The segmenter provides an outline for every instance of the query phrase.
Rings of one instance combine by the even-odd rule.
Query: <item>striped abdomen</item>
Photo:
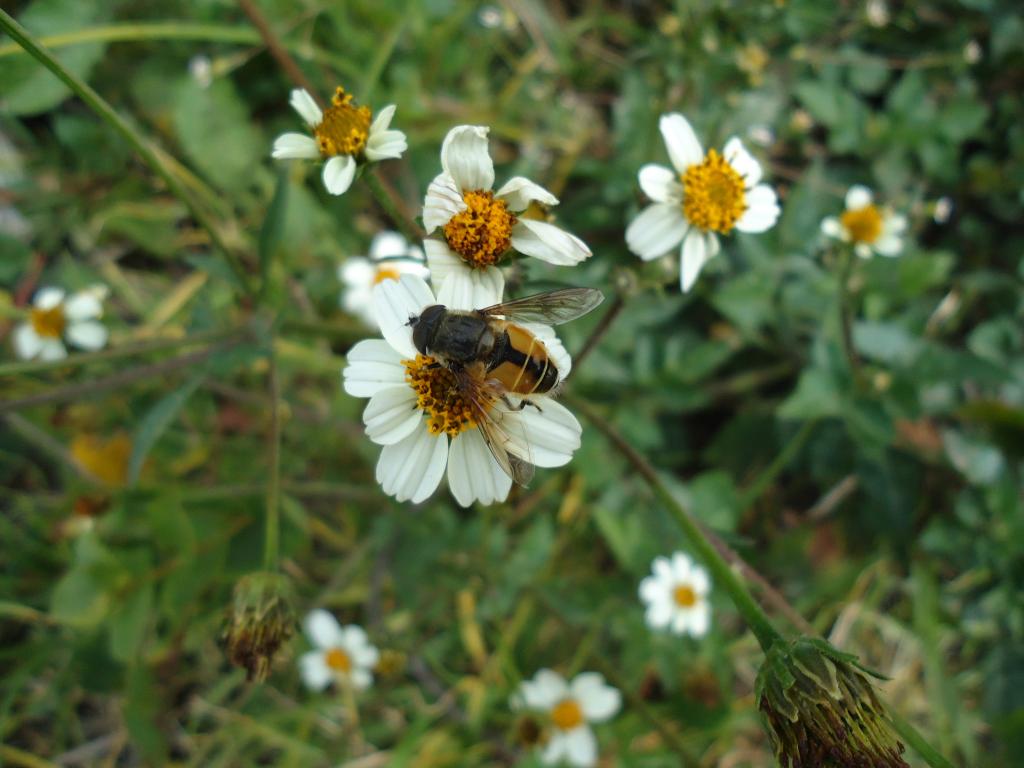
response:
[[[558,370],[549,357],[546,347],[536,336],[521,327],[508,323],[502,330],[490,356],[487,367],[489,377],[497,379],[510,392],[522,395],[542,394],[551,390],[558,383]]]

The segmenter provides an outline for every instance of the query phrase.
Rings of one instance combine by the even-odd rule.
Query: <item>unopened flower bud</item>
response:
[[[287,578],[280,574],[265,572],[257,572],[244,576],[235,586],[232,606],[229,612],[224,637],[227,655],[231,663],[246,670],[248,680],[261,682],[266,679],[275,656],[282,645],[294,635],[296,621],[291,605],[291,585]]]

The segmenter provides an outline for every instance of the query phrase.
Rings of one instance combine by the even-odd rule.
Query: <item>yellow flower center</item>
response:
[[[882,216],[880,210],[874,205],[868,205],[861,208],[845,211],[841,217],[841,224],[849,235],[852,242],[857,243],[872,244],[878,239],[882,229]]]
[[[495,264],[511,246],[511,231],[518,219],[509,211],[505,201],[495,198],[493,192],[477,190],[463,193],[463,199],[467,208],[450,219],[444,228],[444,234],[450,247],[462,256],[471,266],[484,267]]]
[[[691,224],[705,231],[710,230],[724,234],[729,232],[746,210],[744,179],[716,150],[711,149],[701,163],[690,166],[682,176],[684,191],[683,213]]]
[[[71,442],[70,451],[76,461],[109,486],[116,487],[124,486],[127,480],[128,466],[133,446],[130,436],[124,432],[119,432],[108,438],[101,438],[95,435],[87,434],[76,435]]]
[[[416,359],[402,361],[406,369],[406,381],[417,394],[417,406],[429,416],[428,429],[433,436],[445,433],[450,437],[454,437],[464,431],[477,426],[471,404],[461,393],[455,374],[443,365],[439,364],[433,357],[417,354]]]
[[[401,273],[396,267],[392,266],[383,265],[378,267],[373,280],[374,285],[378,284],[386,280],[393,280],[397,281],[400,279]]]
[[[673,591],[673,599],[677,606],[684,608],[691,608],[697,604],[697,596],[694,590],[689,585],[679,585]]]
[[[325,658],[325,662],[329,668],[337,672],[346,673],[350,672],[352,668],[352,662],[350,656],[343,650],[339,648],[331,648],[326,653]]]
[[[62,304],[58,304],[49,309],[32,308],[30,318],[31,324],[37,335],[43,338],[60,339],[66,325],[66,320]]]
[[[340,155],[356,155],[363,151],[367,141],[372,114],[368,106],[355,107],[352,103],[353,96],[339,86],[332,100],[332,104],[324,111],[322,120],[314,129],[315,138],[321,153],[325,158]]]
[[[567,698],[559,702],[551,711],[551,718],[554,725],[559,729],[565,731],[570,730],[580,725],[584,722],[583,713],[579,704],[573,699]]]

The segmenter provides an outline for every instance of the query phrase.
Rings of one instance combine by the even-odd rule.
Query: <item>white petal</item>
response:
[[[736,223],[736,227],[739,231],[751,233],[763,232],[774,226],[780,214],[780,210],[774,190],[769,186],[761,184],[746,192],[745,197],[747,208],[742,216]]]
[[[562,381],[570,374],[572,367],[571,357],[552,327],[537,323],[517,323],[522,327],[534,334],[543,344],[550,359],[558,372],[558,381]]]
[[[377,648],[369,644],[365,644],[356,648],[352,649],[351,653],[354,664],[365,669],[373,669],[378,663],[380,658],[380,654]]]
[[[69,322],[92,319],[101,317],[103,312],[102,302],[96,290],[83,290],[73,295],[65,301],[64,310],[65,316]]]
[[[689,166],[702,162],[704,158],[704,153],[700,143],[691,125],[681,114],[673,113],[660,117],[659,127],[665,142],[668,153],[673,166],[680,174],[684,173]]]
[[[310,127],[315,127],[321,123],[323,119],[323,115],[321,110],[311,95],[302,88],[292,89],[290,96],[290,103],[293,108]]]
[[[549,669],[541,669],[536,672],[532,680],[523,681],[520,686],[520,692],[525,705],[529,708],[539,710],[550,710],[560,701],[565,698],[568,692],[567,682],[561,676]]]
[[[872,249],[867,243],[857,243],[854,247],[854,251],[857,256],[863,259],[869,259],[872,254]]]
[[[673,604],[667,599],[662,599],[649,604],[645,616],[645,622],[647,626],[653,629],[662,629],[669,625],[673,618],[674,612]]]
[[[673,580],[673,573],[671,560],[666,557],[660,556],[655,558],[652,564],[652,572],[658,580],[670,585]]]
[[[689,579],[691,587],[698,596],[706,596],[710,590],[710,581],[706,570],[695,564],[692,567]]]
[[[460,265],[451,270],[443,280],[435,279],[435,283],[440,282],[437,300],[441,304],[454,309],[481,309],[500,303],[504,286],[504,276],[499,267],[471,268],[460,261]]]
[[[522,458],[539,467],[553,467],[562,466],[570,461],[573,454],[580,446],[582,427],[574,415],[559,403],[549,398],[530,398],[535,405],[528,405],[520,411],[505,414],[502,423],[508,425],[509,432],[515,443],[525,439],[527,450],[517,452]]]
[[[41,340],[41,346],[38,355],[39,359],[46,361],[51,361],[63,359],[67,356],[67,352],[63,343],[58,339],[45,338]]]
[[[383,110],[370,128],[364,153],[369,160],[376,161],[384,159],[400,157],[408,148],[406,135],[402,131],[386,129],[396,108],[392,105]]]
[[[354,660],[354,655],[359,651],[369,645],[368,638],[364,629],[357,625],[346,625],[341,629],[342,636],[340,647]]]
[[[883,234],[901,234],[906,230],[908,222],[907,217],[901,214],[890,213],[885,219],[883,226]]]
[[[557,205],[559,201],[557,197],[541,186],[524,177],[518,176],[510,179],[496,192],[496,197],[504,199],[511,211],[518,212],[525,210],[533,200],[547,206]]]
[[[565,751],[567,755],[569,764],[578,768],[589,768],[597,763],[597,742],[592,730],[585,724],[564,733],[565,743]]]
[[[602,674],[595,672],[586,672],[578,675],[573,679],[570,685],[571,694],[581,706],[584,716],[588,722],[597,723],[606,721],[618,713],[621,707],[621,693],[616,689],[606,684]]]
[[[403,235],[395,231],[385,230],[378,233],[373,237],[369,250],[370,259],[376,260],[387,258],[401,258],[409,255],[409,244]]]
[[[672,566],[672,573],[675,583],[680,584],[680,583],[689,585],[692,566],[693,564],[691,558],[683,552],[677,552],[673,554],[671,562]]]
[[[732,137],[726,144],[723,150],[723,157],[743,179],[748,189],[758,184],[762,177],[762,170],[758,161],[747,151],[738,137]]]
[[[831,238],[840,239],[843,237],[843,228],[838,218],[834,216],[828,216],[821,223],[821,230],[823,234]]]
[[[486,505],[506,500],[513,481],[501,468],[491,454],[478,429],[470,429],[452,439],[448,460],[448,482],[452,495],[461,506],[470,507],[475,500]]]
[[[370,127],[369,132],[371,136],[376,133],[387,131],[394,116],[396,110],[396,106],[392,104],[386,106],[379,110]]]
[[[357,691],[361,691],[365,690],[371,686],[373,679],[372,674],[369,670],[362,668],[357,668],[350,671],[349,678],[353,687]]]
[[[349,188],[354,178],[356,169],[356,163],[353,157],[346,155],[339,155],[331,158],[325,163],[323,170],[323,182],[328,192],[333,195],[343,195]]]
[[[371,397],[382,389],[405,385],[406,370],[401,361],[404,357],[383,339],[367,339],[359,342],[348,351],[347,364],[343,370],[344,390],[350,395],[357,397]]]
[[[43,310],[48,310],[53,308],[60,304],[65,298],[65,290],[54,287],[43,287],[35,295],[33,303],[34,307]]]
[[[338,268],[337,272],[339,279],[349,287],[372,288],[377,269],[375,265],[368,258],[360,256],[353,256],[347,258]]]
[[[452,177],[460,191],[489,190],[493,187],[494,177],[493,163],[488,151],[488,127],[463,125],[452,128],[444,139],[441,152],[441,159],[443,170]]]
[[[376,478],[386,494],[394,496],[399,502],[410,501],[417,504],[429,497],[436,489],[443,475],[448,452],[447,435],[432,436],[425,428],[416,430],[404,440],[383,448],[376,469]]]
[[[423,213],[423,221],[427,234],[432,233],[436,228],[445,226],[451,218],[467,208],[466,204],[453,178],[448,173],[442,173],[433,179],[428,188],[425,199]]]
[[[549,223],[530,219],[520,219],[513,228],[511,242],[514,249],[526,255],[534,257],[558,266],[570,266],[580,263],[592,255],[590,249],[577,237]]]
[[[863,208],[871,204],[873,199],[873,195],[869,189],[862,185],[854,185],[848,191],[845,198],[845,205],[848,210],[855,210]]]
[[[646,196],[656,203],[671,203],[677,205],[681,203],[683,195],[683,188],[676,173],[663,166],[654,164],[647,164],[640,169],[638,176],[640,186]]]
[[[645,208],[629,225],[625,234],[627,245],[631,251],[645,261],[655,259],[668,253],[682,241],[689,228],[680,205],[673,203],[656,203]]]
[[[43,346],[43,340],[36,332],[31,323],[23,323],[16,327],[12,334],[12,341],[15,353],[18,358],[26,360],[34,359],[41,351]]]
[[[315,159],[321,157],[317,142],[310,136],[293,132],[284,134],[275,139],[272,150],[272,157],[276,159]]]
[[[894,257],[899,255],[903,247],[902,239],[896,235],[883,235],[879,240],[874,243],[874,250],[881,255],[889,257]]]
[[[334,676],[331,670],[327,665],[324,652],[317,650],[304,653],[299,659],[300,676],[307,687],[316,691],[322,691],[333,681]]]
[[[379,390],[373,395],[363,413],[363,419],[366,429],[366,433],[370,440],[380,445],[388,445],[396,443],[405,438],[421,425],[423,418],[422,413],[417,407],[417,394],[408,386],[403,384]]]
[[[691,289],[704,265],[710,257],[709,253],[711,248],[709,238],[715,238],[710,232],[706,234],[696,229],[692,229],[684,240],[681,250],[681,290],[686,293]]]
[[[653,603],[663,599],[665,592],[665,588],[661,580],[654,576],[646,576],[641,581],[638,589],[638,593],[642,601],[646,603]]]
[[[707,633],[710,622],[710,606],[705,602],[701,602],[690,612],[689,621],[689,631],[692,636],[697,637],[703,636]]]
[[[316,609],[308,614],[303,621],[304,630],[311,643],[319,649],[327,649],[341,646],[343,637],[341,626],[333,615],[324,609]]]
[[[548,741],[544,748],[540,758],[542,763],[546,765],[557,765],[562,763],[563,759],[567,758],[569,753],[569,747],[567,738],[565,733],[558,731],[554,731],[550,736]]]
[[[100,350],[106,344],[109,334],[108,330],[102,323],[92,320],[86,320],[69,324],[65,332],[67,339],[74,345],[88,351]]]
[[[416,349],[412,340],[412,329],[409,325],[410,319],[419,315],[424,307],[437,303],[432,292],[422,279],[413,275],[402,275],[398,281],[390,280],[384,281],[375,286],[373,291],[374,313],[383,336],[392,347],[406,359],[415,359]]]
[[[682,610],[676,609],[672,618],[670,629],[672,633],[678,635],[685,634],[689,631],[691,619],[692,610]]]

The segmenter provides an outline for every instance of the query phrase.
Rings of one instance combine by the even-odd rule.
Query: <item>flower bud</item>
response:
[[[256,572],[244,576],[235,586],[232,606],[228,614],[224,637],[227,655],[231,663],[247,670],[247,680],[261,682],[266,679],[275,656],[282,645],[288,641],[294,633],[296,622],[291,606],[291,584],[284,575],[267,572]]]
[[[777,643],[769,650],[756,682],[755,695],[766,722],[778,763],[785,768],[909,768],[901,756],[905,748],[890,730],[882,703],[865,673],[878,676],[857,663],[856,657],[839,651],[822,639],[802,637],[790,643]]]

